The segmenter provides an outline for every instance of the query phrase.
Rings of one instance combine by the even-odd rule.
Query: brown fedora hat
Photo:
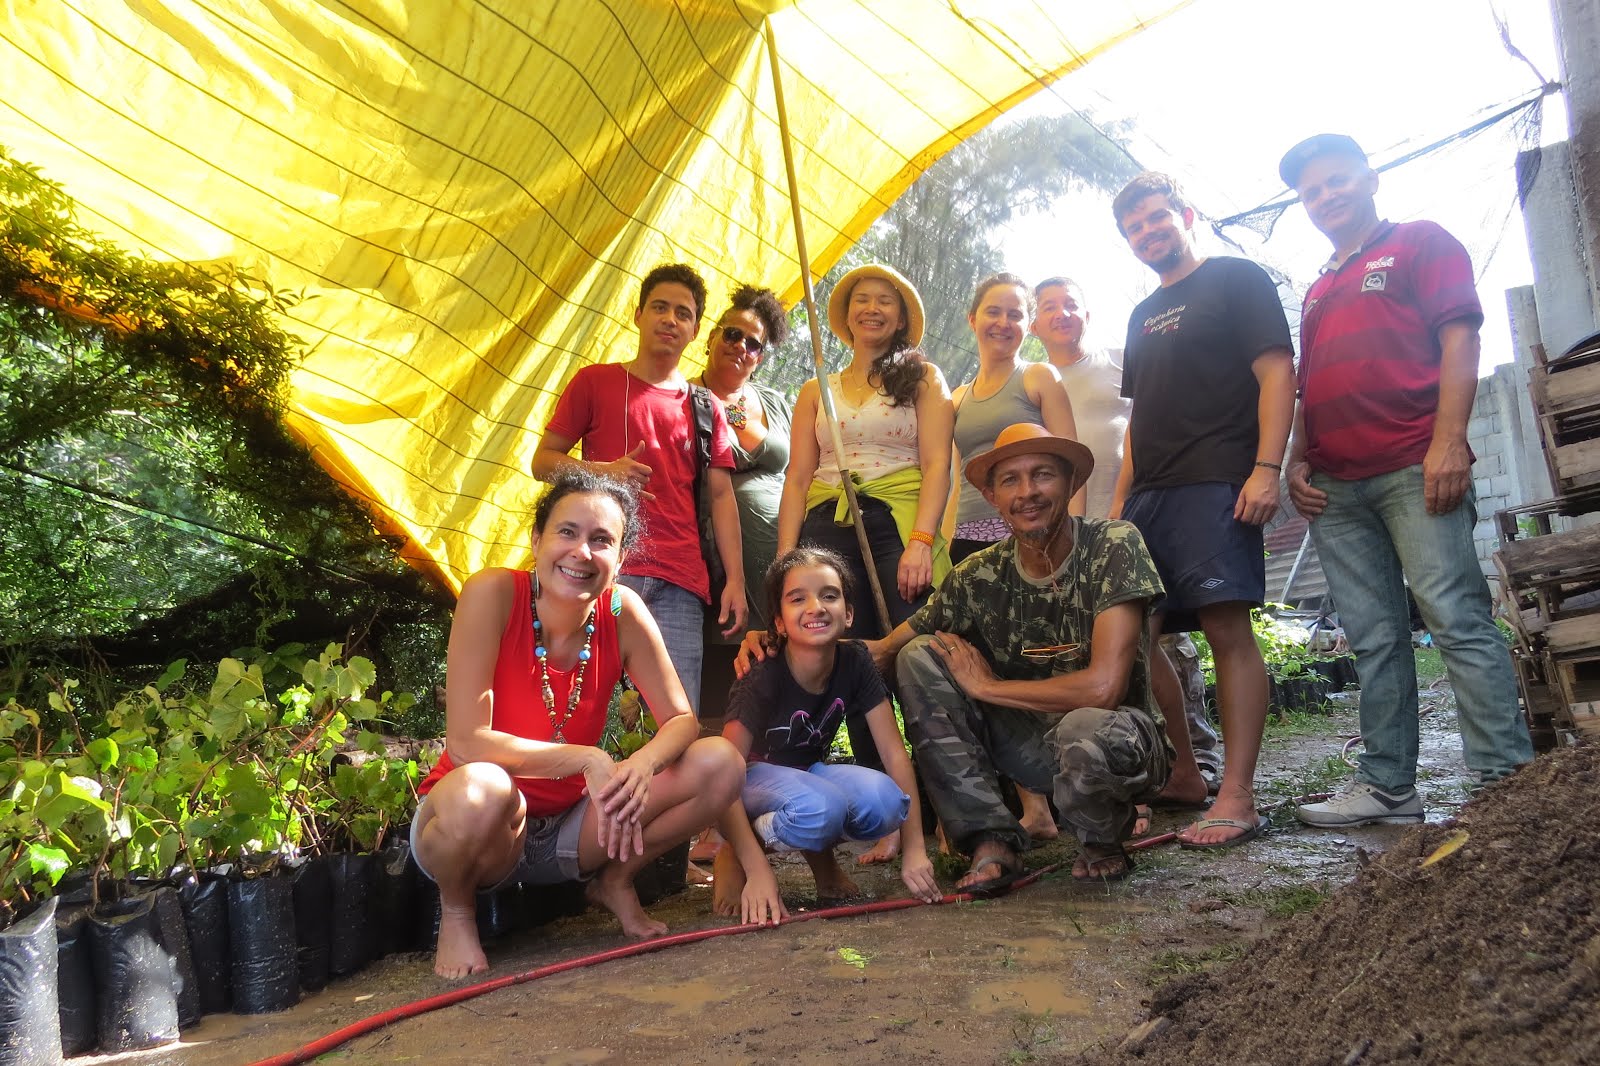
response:
[[[1094,456],[1085,446],[1073,440],[1051,434],[1042,426],[1034,423],[1016,423],[1009,426],[998,435],[993,448],[969,460],[964,467],[964,476],[981,491],[989,488],[989,478],[994,466],[1005,459],[1024,454],[1049,454],[1062,458],[1073,469],[1073,492],[1087,480],[1094,467]]]

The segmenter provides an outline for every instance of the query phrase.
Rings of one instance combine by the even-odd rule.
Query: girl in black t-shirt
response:
[[[716,858],[714,911],[761,925],[788,916],[764,850],[800,850],[814,873],[819,899],[851,897],[859,891],[834,858],[832,848],[844,839],[872,840],[901,828],[903,840],[902,879],[914,895],[931,903],[941,897],[924,844],[914,773],[883,682],[863,643],[841,639],[852,622],[849,569],[833,551],[814,547],[800,547],[783,554],[769,569],[766,581],[769,612],[781,648],[736,683],[730,696],[723,736],[747,756],[747,778],[741,798],[730,807],[720,824],[727,843]],[[840,724],[855,718],[865,719],[888,772],[825,761]]]

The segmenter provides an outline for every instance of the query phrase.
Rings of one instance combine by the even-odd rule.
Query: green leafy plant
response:
[[[409,708],[410,694],[366,695],[376,678],[373,663],[358,656],[346,660],[335,643],[311,659],[298,647],[219,661],[213,678],[193,683],[186,662],[174,662],[153,683],[123,696],[98,716],[78,705],[75,680],[62,681],[50,694],[47,714],[11,699],[0,710],[0,838],[8,842],[0,857],[0,918],[48,891],[73,867],[116,876],[161,876],[180,862],[195,868],[300,850],[367,849],[377,847],[390,826],[413,809],[420,769],[415,759],[389,757],[378,726]]]
[[[1312,672],[1311,664],[1318,658],[1308,647],[1308,635],[1303,628],[1282,621],[1273,614],[1274,609],[1288,609],[1278,604],[1268,604],[1252,611],[1252,630],[1269,672],[1275,679],[1282,681],[1305,676]]]

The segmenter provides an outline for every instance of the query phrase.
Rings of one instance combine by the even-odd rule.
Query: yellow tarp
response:
[[[735,280],[762,282],[794,298],[801,286],[764,27],[770,21],[781,57],[809,249],[819,274],[940,154],[1011,106],[1178,5],[1177,0],[676,0],[0,0],[0,142],[65,186],[87,209],[82,221],[128,247],[159,257],[225,262],[305,296],[286,325],[313,347],[293,383],[291,423],[332,472],[409,537],[408,557],[453,585],[477,568],[526,556],[531,455],[557,392],[581,364],[632,357],[638,280],[656,262],[687,260],[708,278],[712,316]]]

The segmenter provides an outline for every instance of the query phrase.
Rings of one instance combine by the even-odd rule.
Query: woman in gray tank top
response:
[[[1025,421],[1042,425],[1054,435],[1077,439],[1070,399],[1055,368],[1047,363],[1024,363],[1018,356],[1035,308],[1032,291],[1022,279],[1011,273],[998,273],[981,280],[969,310],[969,322],[978,342],[979,366],[974,380],[955,391],[954,469],[992,448],[1001,429]],[[952,563],[1010,535],[1008,525],[977,489],[962,478],[959,494],[953,497],[945,518],[945,533],[950,542]],[[1081,489],[1068,508],[1073,515],[1083,514],[1084,497]]]

